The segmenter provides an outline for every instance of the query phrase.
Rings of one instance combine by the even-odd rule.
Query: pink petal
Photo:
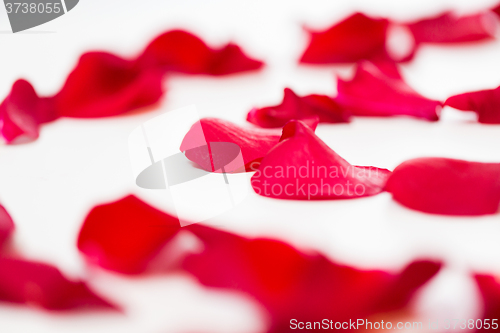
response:
[[[300,62],[314,64],[341,63],[346,63],[355,62],[366,59],[371,59],[386,55],[385,45],[386,39],[386,33],[389,22],[385,19],[374,19],[366,16],[360,13],[356,13],[325,31],[321,32],[311,32],[311,38],[308,46],[301,58]]]
[[[404,162],[397,167],[387,181],[386,190],[392,194],[394,199],[403,205],[416,210],[429,213],[449,215],[475,215],[494,214],[498,211],[500,202],[500,163],[485,163],[473,162],[444,158],[418,158]]]
[[[244,128],[227,121],[215,118],[202,118],[199,123],[194,124],[184,138],[180,148],[181,151],[186,152],[186,157],[197,164],[205,170],[214,172],[213,159],[213,152],[202,148],[206,147],[207,143],[216,142],[227,142],[236,144],[240,148],[243,157],[244,165],[235,166],[235,170],[244,166],[247,171],[255,171],[258,167],[262,158],[267,154],[267,152],[279,142],[281,131],[277,130],[267,130],[251,128]],[[201,149],[193,149],[199,147]]]
[[[500,124],[500,87],[493,90],[485,90],[461,94],[450,97],[446,100],[444,104],[460,110],[469,111],[475,111],[478,115],[478,121],[482,123],[495,124]]]
[[[327,199],[345,199],[375,195],[382,191],[390,171],[373,167],[361,167],[351,165],[320,140],[309,127],[300,121],[291,121],[284,128],[285,135],[281,138],[281,142],[274,147],[263,159],[259,168],[252,178],[251,182],[256,193],[265,196],[274,198],[306,200]]]
[[[282,103],[279,105],[257,109],[256,107],[250,111],[247,116],[247,121],[264,128],[272,128],[283,127],[289,120],[305,120],[318,117],[319,122],[334,123],[348,122],[351,114],[342,108],[331,98],[324,95],[310,95],[302,97],[297,96],[291,89],[287,88],[284,91],[284,97]]]
[[[437,111],[442,106],[441,102],[428,99],[415,92],[411,87],[406,84],[402,78],[398,78],[395,72],[388,72],[393,68],[385,66],[383,71],[371,62],[363,62],[358,65],[354,78],[349,81],[338,79],[338,94],[335,100],[339,105],[350,111],[353,115],[362,116],[392,116],[403,115],[421,118],[432,121],[435,121],[439,119]]]
[[[2,247],[11,235],[14,230],[15,227],[12,219],[4,207],[0,205],[0,250],[1,252]]]
[[[27,304],[51,310],[67,310],[81,308],[112,308],[116,309],[116,307],[98,296],[88,288],[84,282],[78,281],[71,281],[65,278],[57,268],[45,264],[17,259],[0,257],[0,301]]]
[[[128,196],[118,201],[95,207],[87,216],[78,237],[78,249],[84,254],[90,262],[111,270],[130,274],[139,273],[145,270],[149,262],[159,251],[168,239],[175,235],[179,227],[178,219],[161,212],[139,200],[134,196]]]

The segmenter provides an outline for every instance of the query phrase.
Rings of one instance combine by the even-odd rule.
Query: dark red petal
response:
[[[155,256],[165,243],[169,239],[176,233],[179,227],[179,222],[177,218],[161,212],[139,200],[134,196],[128,196],[118,201],[95,207],[87,216],[78,237],[78,248],[87,258],[91,262],[108,269],[128,274],[139,273],[145,270],[148,263]]]
[[[386,190],[392,193],[394,199],[400,203],[410,208],[429,213],[451,215],[476,215],[493,214],[498,211],[500,203],[500,163],[485,163],[473,162],[444,158],[419,158],[404,162],[394,170],[387,183]]]
[[[371,62],[363,62],[359,64],[353,79],[349,81],[338,79],[338,94],[335,100],[341,106],[352,112],[353,115],[362,116],[392,116],[403,115],[421,118],[428,120],[435,121],[439,119],[437,112],[443,103],[428,99],[415,92],[411,87],[406,84],[402,78],[397,78],[395,73],[388,74],[387,69],[383,71]]]
[[[490,328],[486,328],[483,324],[481,329],[477,330],[476,332],[491,332],[491,319],[496,319],[500,318],[500,285],[498,281],[494,276],[480,275],[475,275],[475,278],[482,296],[484,304],[483,314],[482,319],[489,319],[490,324]]]
[[[24,139],[33,140],[38,138],[40,124],[51,121],[57,118],[54,111],[53,103],[51,99],[39,97],[30,83],[24,80],[18,80],[13,85],[10,93],[0,105],[1,134],[8,143],[11,143],[17,139]]]
[[[252,178],[252,185],[257,194],[269,197],[287,199],[309,200],[322,199],[344,199],[375,195],[382,191],[390,171],[373,167],[363,167],[351,165],[320,140],[309,127],[300,121],[290,121],[282,131],[286,134],[281,138],[281,142],[274,147],[263,159],[259,168]]]
[[[351,114],[342,108],[330,97],[323,95],[310,95],[302,97],[297,96],[291,89],[287,88],[284,91],[284,97],[282,103],[279,105],[257,109],[256,107],[250,111],[247,116],[247,121],[264,128],[274,128],[283,127],[289,120],[305,120],[317,117],[319,118],[319,122],[334,123],[348,122]]]
[[[385,45],[388,20],[384,19],[374,19],[366,16],[360,13],[356,13],[325,31],[321,32],[311,32],[311,39],[307,48],[301,58],[300,62],[305,63],[317,64],[336,63],[343,63],[356,62],[365,59],[372,59],[386,54]]]
[[[139,70],[133,61],[129,61],[108,53],[97,52],[83,54],[76,67],[70,74],[61,90],[55,97],[57,109],[59,116],[83,118],[104,117],[119,115],[131,110],[152,104],[158,101],[162,94],[162,73],[157,70]]]
[[[222,75],[258,69],[262,67],[263,63],[248,57],[243,53],[239,47],[233,44],[229,44],[220,49],[213,49],[209,47],[199,38],[187,32],[179,30],[174,30],[165,33],[159,36],[148,45],[143,54],[139,57],[138,61],[140,68],[156,68],[168,71],[173,71],[191,74],[199,74]]]
[[[500,3],[498,6],[492,9],[492,11],[498,15],[499,17],[500,15]]]
[[[4,207],[0,205],[0,252],[1,250],[3,245],[7,240],[10,236],[14,230],[15,227],[12,219]]]
[[[247,171],[256,171],[261,160],[267,153],[267,152],[279,142],[281,131],[277,130],[267,130],[252,128],[244,128],[227,121],[215,118],[204,118],[194,124],[184,138],[180,148],[181,152],[186,152],[186,157],[197,164],[205,170],[210,171],[215,171],[212,164],[213,158],[206,145],[210,142],[227,142],[236,144],[241,149],[244,165]],[[242,168],[243,165],[235,166],[235,169]],[[201,149],[193,149],[199,147]]]
[[[493,38],[496,28],[496,19],[489,11],[468,16],[458,17],[452,13],[448,12],[436,17],[421,20],[407,25],[414,37],[416,43],[455,43],[477,41]]]
[[[485,90],[461,94],[450,97],[446,100],[444,104],[460,110],[469,111],[475,111],[478,115],[478,121],[482,123],[496,124],[500,124],[500,87],[493,90]]]
[[[65,278],[58,269],[52,266],[36,262],[27,261],[16,259],[0,257],[0,301],[28,304],[52,310],[67,310],[79,308],[116,308],[115,306],[102,299],[89,289],[85,283],[80,281],[71,281]]]
[[[203,253],[187,256],[183,267],[196,277],[206,286],[231,289],[249,294],[263,305],[270,314],[271,326],[268,332],[288,332],[290,328],[290,320],[294,318],[304,322],[320,321],[326,318],[335,322],[358,318],[366,318],[373,314],[398,310],[406,306],[416,290],[434,276],[440,268],[439,264],[428,262],[414,262],[401,272],[394,274],[378,271],[363,271],[337,264],[316,253],[303,253],[282,242],[265,239],[249,239],[194,224],[189,229],[200,238],[205,246]]]

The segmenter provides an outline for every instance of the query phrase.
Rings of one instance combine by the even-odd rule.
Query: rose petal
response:
[[[496,28],[496,19],[489,11],[467,16],[458,17],[452,13],[447,12],[436,17],[421,20],[407,25],[411,31],[417,44],[424,43],[455,43],[479,41],[493,38]]]
[[[395,72],[390,72],[390,70],[394,71],[394,67],[384,65],[384,70],[372,63],[368,62],[363,62],[358,65],[354,78],[349,81],[338,79],[338,94],[335,100],[338,104],[350,111],[353,115],[362,116],[392,116],[403,115],[421,118],[432,121],[435,121],[439,119],[437,111],[442,106],[441,102],[428,99],[415,92],[411,87],[406,84],[402,78],[398,78]]]
[[[141,201],[134,196],[129,196],[115,202],[95,207],[87,216],[78,237],[78,248],[87,258],[91,262],[108,269],[129,274],[139,273],[145,270],[149,261],[155,256],[168,239],[175,235],[179,227],[178,219],[157,210]]]
[[[500,3],[498,6],[492,9],[492,11],[498,15],[499,17],[500,15]]]
[[[257,109],[256,107],[250,111],[247,116],[247,121],[264,128],[272,128],[283,127],[289,120],[305,120],[317,117],[321,123],[335,123],[348,122],[351,114],[338,106],[332,98],[324,95],[310,95],[302,97],[297,96],[291,89],[287,88],[284,91],[284,97],[282,103],[279,105]]]
[[[259,69],[263,66],[263,62],[249,58],[243,53],[239,47],[231,43],[220,49],[213,49],[207,46],[202,40],[190,33],[179,30],[174,30],[165,33],[159,36],[148,45],[143,54],[139,57],[138,62],[141,68],[160,68],[167,71],[173,71],[191,74],[223,75],[253,70]]]
[[[473,162],[444,158],[417,158],[402,163],[395,169],[387,182],[386,190],[391,193],[394,199],[403,205],[416,210],[429,213],[449,215],[476,215],[493,214],[498,211],[500,203],[500,163],[485,163]]]
[[[457,109],[467,111],[475,111],[478,115],[478,121],[482,123],[495,124],[500,124],[500,86],[492,90],[485,90],[461,94],[450,97],[446,100],[444,104]]]
[[[112,308],[116,309],[116,307],[98,296],[88,288],[84,282],[78,281],[71,281],[65,278],[58,269],[52,266],[36,262],[27,261],[19,259],[0,257],[0,301],[26,304],[53,310],[67,310],[79,308]]]
[[[4,207],[0,205],[0,252],[4,244],[8,239],[14,230],[15,227],[12,219]]]
[[[55,97],[56,105],[59,116],[83,118],[108,117],[122,114],[131,110],[156,103],[163,93],[162,84],[163,72],[156,70],[140,70],[133,61],[129,61],[108,53],[97,52],[83,54],[76,67],[69,75],[62,89]]]
[[[252,186],[257,194],[274,198],[306,200],[325,199],[345,199],[375,195],[382,191],[390,171],[373,167],[364,167],[354,166],[350,164],[337,154],[315,135],[310,128],[300,121],[291,121],[284,128],[285,135],[281,138],[281,142],[274,147],[263,159],[259,168],[252,178]]]
[[[310,42],[299,62],[313,64],[342,63],[355,62],[366,59],[372,59],[386,55],[385,45],[387,28],[389,23],[387,19],[374,19],[366,16],[360,13],[356,13],[325,31],[321,32],[310,32],[311,36]]]
[[[18,80],[13,85],[10,93],[0,105],[0,132],[8,144],[22,140],[33,140],[39,137],[39,128],[40,124],[54,120],[57,117],[54,112],[53,103],[52,99],[39,97],[30,83],[24,80]]]
[[[495,277],[491,276],[483,275],[474,275],[483,299],[483,314],[482,318],[490,320],[500,318],[500,285]],[[490,330],[482,325],[482,329],[479,329],[475,332],[487,332]]]
[[[205,147],[208,142],[227,142],[236,144],[241,150],[246,171],[256,171],[261,160],[267,153],[267,152],[279,142],[281,131],[277,130],[267,130],[252,128],[244,128],[227,121],[215,118],[204,118],[194,124],[184,138],[181,145],[180,150],[185,153],[186,157],[197,164],[205,170],[213,172],[214,168],[211,162],[213,159],[212,152],[207,149],[192,149],[198,147]]]

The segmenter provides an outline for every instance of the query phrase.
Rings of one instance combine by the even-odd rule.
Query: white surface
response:
[[[300,67],[295,63],[308,41],[301,26],[322,28],[358,9],[367,13],[405,20],[454,8],[464,13],[492,6],[496,1],[397,1],[216,1],[117,1],[81,0],[77,7],[63,17],[24,33],[10,35],[5,11],[0,7],[0,96],[6,96],[14,80],[21,77],[30,80],[40,94],[53,94],[59,89],[81,53],[88,50],[101,49],[133,57],[157,34],[170,28],[187,28],[215,46],[234,40],[254,57],[265,60],[268,65],[261,73],[221,78],[172,75],[165,81],[168,91],[158,109],[137,115],[98,120],[80,120],[62,119],[43,127],[40,139],[32,144],[0,147],[0,201],[14,218],[16,225],[15,244],[26,257],[53,263],[69,276],[87,278],[94,289],[125,308],[125,314],[80,314],[56,315],[3,303],[0,307],[0,332],[259,332],[266,323],[260,307],[242,295],[203,288],[190,278],[182,276],[163,276],[130,279],[86,267],[75,246],[77,234],[86,213],[96,204],[120,198],[130,192],[166,211],[174,208],[168,196],[135,187],[128,152],[128,135],[138,125],[166,111],[196,103],[200,116],[217,116],[243,125],[250,107],[274,104],[281,100],[284,86],[288,86],[300,93],[335,93],[334,73],[350,73],[351,66]],[[421,294],[417,306],[424,316],[439,316],[438,312],[472,315],[479,310],[469,307],[478,299],[467,275],[469,269],[493,273],[500,271],[500,215],[477,218],[454,218],[421,214],[399,206],[385,193],[374,197],[347,201],[299,202],[276,200],[260,197],[251,191],[246,199],[233,210],[209,222],[222,228],[248,236],[266,236],[285,240],[301,248],[321,251],[336,261],[364,268],[398,269],[416,257],[429,257],[443,260],[449,268]],[[421,156],[443,156],[482,161],[500,161],[500,126],[487,126],[468,121],[470,115],[445,108],[443,120],[435,123],[403,118],[385,119],[356,119],[349,125],[319,125],[317,133],[328,145],[353,164],[392,168],[406,159]],[[497,87],[500,83],[500,41],[472,46],[423,46],[413,62],[403,68],[404,77],[416,89],[429,97],[440,99],[468,90]]]

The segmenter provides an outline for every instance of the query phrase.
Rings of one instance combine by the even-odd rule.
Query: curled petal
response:
[[[27,304],[51,310],[62,310],[100,308],[112,308],[116,309],[116,307],[98,296],[88,288],[84,282],[78,281],[71,281],[65,278],[57,268],[46,264],[9,258],[0,257],[0,301]]]
[[[12,219],[4,207],[0,205],[0,251],[2,248],[2,246],[7,240],[10,236],[14,230],[15,227]]]
[[[391,193],[394,199],[403,205],[413,209],[428,213],[451,215],[476,215],[493,214],[498,211],[500,202],[500,163],[483,163],[443,158],[418,158],[401,163],[393,172],[386,185],[386,190]]]
[[[259,69],[264,64],[260,61],[252,59],[245,55],[239,47],[231,43],[220,49],[213,49],[209,47],[199,38],[187,32],[179,30],[174,30],[162,34],[150,43],[138,60],[140,68],[157,68],[168,71],[173,71],[190,74],[198,74],[221,75],[229,74]]]
[[[461,94],[450,97],[446,100],[444,104],[457,109],[467,111],[475,111],[478,115],[478,121],[482,123],[495,124],[500,124],[500,87],[493,90],[485,90]]]
[[[204,118],[194,124],[184,138],[180,148],[181,151],[186,152],[186,157],[197,164],[205,170],[213,172],[219,168],[214,168],[214,152],[208,149],[207,143],[220,142],[235,143],[241,150],[244,165],[233,166],[233,171],[243,167],[248,171],[255,171],[263,157],[267,154],[267,152],[279,142],[281,131],[277,130],[268,130],[252,128],[244,128],[227,121],[215,118]]]
[[[126,60],[109,53],[97,52],[83,54],[76,67],[69,75],[62,89],[55,97],[58,116],[83,118],[106,117],[119,115],[134,109],[153,104],[158,101],[163,93],[162,84],[163,73],[154,69],[140,70],[133,61]]]
[[[384,70],[369,62],[364,62],[359,64],[353,79],[349,81],[338,79],[338,94],[335,100],[341,106],[352,112],[353,115],[362,116],[396,116],[401,115],[417,117],[432,121],[435,121],[439,119],[437,111],[441,109],[441,102],[428,99],[420,95],[404,82],[402,78],[397,76],[394,67],[383,66]]]
[[[354,166],[350,164],[337,154],[315,135],[311,129],[301,121],[291,121],[284,127],[282,139],[263,159],[259,168],[252,178],[252,186],[257,194],[269,197],[287,199],[309,200],[324,199],[345,199],[375,195],[382,191],[390,171],[373,167],[366,167]]]
[[[57,118],[55,114],[52,99],[39,97],[30,83],[24,80],[18,80],[13,85],[10,93],[0,105],[0,128],[1,134],[8,144],[20,140],[33,140],[38,138],[39,134],[39,126],[44,123],[51,121]]]
[[[348,122],[351,114],[342,108],[330,97],[323,95],[310,95],[302,97],[297,96],[291,89],[287,88],[284,91],[284,97],[282,103],[279,105],[257,109],[256,107],[250,111],[247,116],[247,121],[264,128],[272,128],[283,127],[289,120],[304,120],[313,119],[317,117],[321,123],[337,123]]]
[[[78,248],[87,258],[91,262],[108,269],[129,274],[139,273],[145,270],[150,260],[157,254],[168,239],[175,235],[179,227],[178,219],[167,214],[161,212],[139,200],[134,196],[129,196],[115,202],[95,207],[86,217],[78,238]]]
[[[385,19],[374,19],[366,16],[360,13],[356,13],[325,31],[321,32],[311,32],[310,42],[299,62],[313,64],[342,63],[356,62],[361,60],[377,58],[386,54],[385,45],[386,33],[389,22]]]

